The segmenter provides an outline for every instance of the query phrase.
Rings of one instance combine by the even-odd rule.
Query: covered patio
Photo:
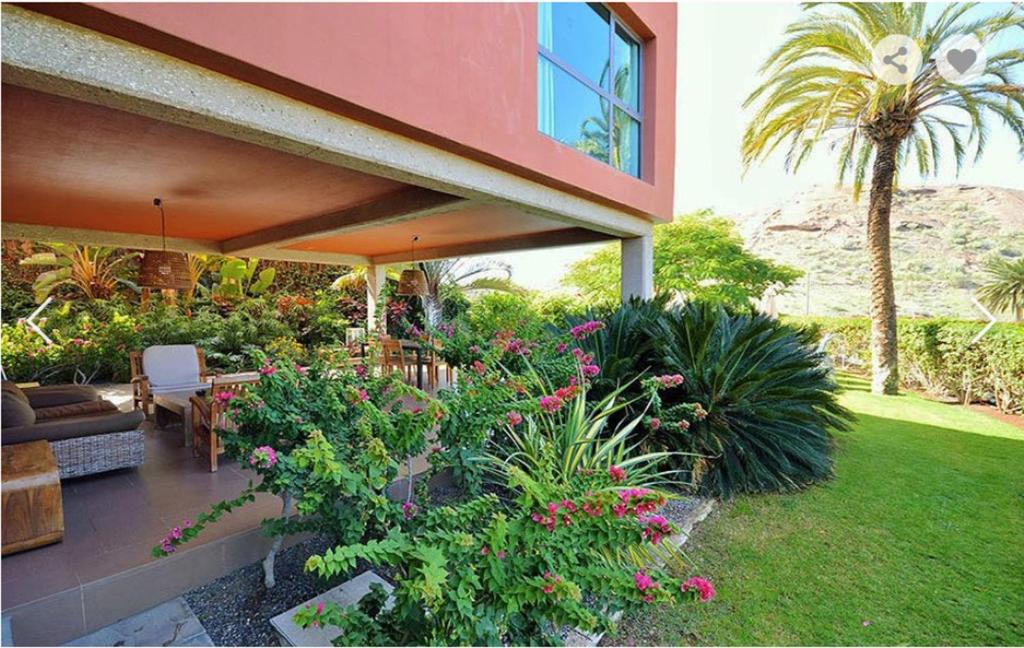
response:
[[[74,243],[367,267],[368,322],[384,317],[379,296],[387,265],[444,258],[622,240],[622,296],[651,296],[653,267],[650,218],[497,161],[490,164],[157,52],[15,6],[3,6],[3,238]],[[146,462],[139,468],[68,481],[63,488],[65,541],[3,559],[3,614],[19,644],[65,642],[154,605],[261,557],[270,541],[256,528],[261,518],[279,513],[280,502],[271,496],[223,522],[174,557],[152,560],[149,550],[165,531],[214,501],[236,495],[251,475],[227,461],[218,473],[208,473],[176,435],[146,423]],[[161,197],[166,211],[166,240],[152,199]]]

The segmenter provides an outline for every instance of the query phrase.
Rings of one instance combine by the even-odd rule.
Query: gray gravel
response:
[[[204,586],[189,591],[184,597],[216,646],[279,646],[279,641],[269,622],[270,618],[322,593],[347,579],[347,575],[328,580],[322,580],[303,571],[304,563],[310,555],[322,552],[335,545],[323,538],[316,537],[302,542],[283,551],[276,558],[276,586],[268,591],[263,584],[263,571],[261,563],[256,562],[222,577]]]

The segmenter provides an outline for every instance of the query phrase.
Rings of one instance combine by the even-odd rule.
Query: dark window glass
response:
[[[587,3],[545,3],[538,4],[538,127],[541,132],[631,175],[640,177],[641,101],[641,46],[603,5]]]

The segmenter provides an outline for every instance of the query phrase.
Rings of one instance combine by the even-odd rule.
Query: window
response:
[[[543,2],[538,4],[538,129],[543,133],[590,156],[636,177],[640,176],[640,98],[641,48],[638,39],[631,35],[607,8],[600,4]]]

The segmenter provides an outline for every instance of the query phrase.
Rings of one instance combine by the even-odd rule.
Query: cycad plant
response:
[[[729,498],[733,493],[789,490],[827,478],[832,474],[833,430],[845,430],[850,414],[836,401],[836,387],[821,355],[814,350],[810,336],[764,315],[731,315],[721,306],[693,303],[669,311],[665,321],[665,335],[659,342],[662,370],[683,375],[682,384],[661,394],[666,409],[653,412],[663,419],[654,436],[665,449],[693,453],[683,461],[703,492]],[[686,403],[699,403],[705,412],[680,426],[669,422],[669,412]]]
[[[1014,260],[995,258],[990,260],[985,267],[985,271],[990,279],[977,291],[981,301],[995,311],[1008,311],[1013,314],[1015,321],[1022,321],[1024,317],[1024,256]]]
[[[1024,11],[1017,5],[995,13],[971,3],[949,3],[930,21],[925,3],[849,3],[807,3],[805,16],[788,27],[785,41],[771,54],[761,69],[767,80],[750,95],[743,106],[756,109],[741,143],[744,165],[763,161],[780,148],[784,150],[786,170],[796,172],[816,147],[823,145],[838,152],[838,175],[840,183],[852,174],[853,194],[857,199],[871,167],[868,225],[871,283],[873,392],[892,394],[898,391],[896,313],[890,247],[890,217],[893,189],[901,167],[912,162],[923,177],[938,171],[944,138],[949,142],[958,171],[973,146],[975,160],[988,144],[989,117],[1003,122],[1024,148],[1024,87],[1012,77],[1024,57],[1021,47],[994,51],[994,40],[1005,32],[1024,28]],[[907,84],[891,85],[882,80],[872,69],[872,47],[890,34],[902,34],[914,40],[921,50],[923,66]],[[937,61],[948,42],[969,33],[987,46],[987,64],[980,76],[961,84],[946,80],[938,72]]]

